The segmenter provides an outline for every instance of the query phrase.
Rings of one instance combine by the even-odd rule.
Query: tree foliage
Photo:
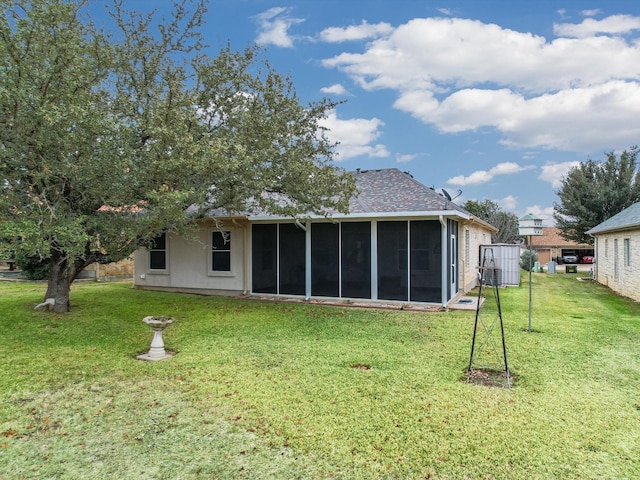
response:
[[[495,227],[498,228],[498,232],[493,233],[491,239],[492,243],[499,243],[512,244],[517,242],[520,237],[518,233],[518,219],[516,215],[508,212],[504,212],[496,202],[487,199],[481,202],[473,200],[468,200],[461,207]]]
[[[332,163],[333,147],[318,124],[336,104],[326,99],[303,106],[290,80],[274,71],[256,47],[237,52],[228,47],[211,57],[200,36],[206,2],[175,4],[172,16],[166,21],[155,16],[125,11],[120,0],[109,10],[114,27],[109,33],[98,29],[89,19],[87,2],[62,0],[0,0],[0,175],[2,192],[0,203],[0,248],[50,261],[49,287],[46,296],[56,298],[56,311],[68,311],[69,288],[78,271],[91,263],[120,260],[165,230],[184,231],[204,209],[222,208],[229,212],[263,211],[290,216],[346,210],[355,188],[354,178]],[[192,205],[202,206],[201,210],[186,209]]]
[[[527,250],[529,249],[523,251],[520,257],[520,266],[522,270],[529,271],[533,271],[535,263],[538,261],[538,254],[533,250]]]
[[[571,169],[562,180],[562,184],[557,194],[561,202],[554,204],[554,219],[564,238],[580,243],[592,243],[593,239],[585,232],[640,200],[640,173],[637,166],[638,147],[634,146],[618,155],[613,152],[607,153],[605,162],[597,162],[591,159]]]

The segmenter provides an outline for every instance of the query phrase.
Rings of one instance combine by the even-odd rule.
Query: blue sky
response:
[[[640,143],[640,1],[500,1],[478,0],[435,2],[427,0],[211,0],[206,18],[205,36],[212,56],[229,42],[235,50],[256,42],[264,47],[267,60],[280,72],[291,76],[303,103],[326,97],[346,102],[338,106],[326,122],[332,140],[339,142],[336,160],[346,170],[396,168],[409,172],[420,182],[459,196],[455,201],[491,199],[519,217],[532,212],[549,225],[559,183],[568,168],[588,159],[603,160],[606,152],[618,152]],[[126,8],[145,10],[165,4],[149,0],[124,0]]]

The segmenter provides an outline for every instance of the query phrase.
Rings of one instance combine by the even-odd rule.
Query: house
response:
[[[638,202],[586,232],[595,238],[595,254],[594,279],[600,283],[605,285],[621,295],[640,301],[640,202]]]
[[[575,255],[579,263],[583,263],[582,261],[585,256],[594,256],[593,246],[588,244],[579,244],[573,241],[564,239],[560,233],[560,229],[555,227],[543,227],[543,234],[539,236],[531,236],[531,249],[537,253],[540,264],[544,265],[551,261],[556,261],[562,264],[562,258],[566,255]]]
[[[476,286],[479,245],[489,243],[495,228],[466,211],[432,189],[419,183],[409,174],[396,169],[354,171],[359,195],[350,201],[350,214],[335,214],[329,219],[319,216],[298,219],[262,214],[227,216],[212,211],[209,219],[202,221],[197,240],[166,233],[156,239],[152,247],[135,253],[135,287],[210,294],[246,294],[331,299],[430,303],[445,306],[458,295]]]

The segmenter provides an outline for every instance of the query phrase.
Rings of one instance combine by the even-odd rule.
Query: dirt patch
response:
[[[499,370],[484,368],[479,369],[465,370],[464,375],[461,379],[464,383],[469,383],[475,385],[491,387],[497,387],[508,388],[513,387],[516,381],[516,378],[510,371],[508,375],[504,370]]]
[[[371,370],[371,365],[359,363],[355,364],[350,366],[354,369],[361,370]]]

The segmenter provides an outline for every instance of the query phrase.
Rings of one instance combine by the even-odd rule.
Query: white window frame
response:
[[[631,266],[631,242],[630,238],[624,238],[623,242],[624,246],[624,264],[627,268]]]
[[[464,233],[464,255],[465,267],[468,267],[470,262],[470,230],[465,228]]]
[[[148,273],[151,274],[159,274],[157,275],[169,274],[169,235],[165,232],[157,237],[164,236],[165,240],[165,248],[163,249],[152,248],[150,243],[148,250]],[[154,250],[155,252],[164,251],[165,261],[165,269],[156,269],[152,268],[151,263],[151,254]]]
[[[216,228],[209,231],[208,238],[208,263],[207,268],[208,276],[217,277],[228,277],[235,276],[234,261],[234,240],[236,232],[230,229],[221,230]],[[215,233],[224,235],[228,235],[228,240],[229,250],[221,250],[221,253],[229,252],[229,260],[230,270],[228,271],[213,270],[213,258],[214,254],[213,239]]]

